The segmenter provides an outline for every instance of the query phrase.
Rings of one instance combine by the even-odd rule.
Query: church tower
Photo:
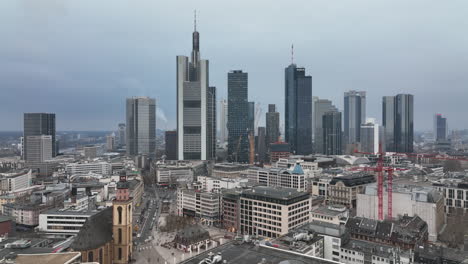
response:
[[[132,198],[130,197],[129,184],[127,181],[126,172],[122,171],[120,174],[120,178],[117,184],[116,198],[113,202],[113,263],[127,263],[131,260],[132,250]]]

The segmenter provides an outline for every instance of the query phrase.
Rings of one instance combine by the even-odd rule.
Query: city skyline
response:
[[[247,22],[241,23],[232,14],[219,13],[227,6],[208,1],[185,5],[182,13],[178,4],[170,3],[164,8],[143,0],[139,5],[116,3],[112,12],[103,15],[99,11],[104,3],[81,2],[70,8],[71,4],[48,0],[39,5],[2,1],[1,10],[8,10],[2,18],[8,24],[14,23],[15,29],[0,27],[7,40],[0,51],[0,86],[8,87],[11,91],[0,99],[1,131],[22,130],[21,116],[26,112],[52,112],[57,114],[57,130],[112,130],[125,119],[125,98],[133,96],[150,96],[158,99],[158,129],[175,129],[175,55],[189,53],[187,45],[192,29],[192,9],[199,9],[199,30],[203,36],[202,53],[212,62],[210,81],[219,88],[217,99],[227,98],[225,72],[239,67],[250,73],[251,100],[262,104],[264,113],[268,104],[276,104],[280,113],[284,116],[283,97],[283,69],[290,61],[290,44],[295,43],[295,63],[306,68],[313,77],[314,96],[330,100],[342,111],[342,92],[353,89],[367,91],[367,117],[376,117],[381,125],[381,97],[401,93],[409,93],[415,95],[415,131],[432,130],[434,113],[441,113],[450,120],[450,129],[467,128],[459,109],[467,95],[464,89],[468,81],[463,69],[467,69],[466,48],[468,40],[462,33],[464,26],[456,21],[466,21],[460,5],[467,6],[465,2],[439,3],[424,2],[425,9],[420,9],[419,1],[408,3],[401,1],[368,5],[368,1],[357,1],[352,4],[299,2],[305,7],[298,11],[296,21],[278,15],[294,7],[281,3],[280,8],[259,13],[260,3],[255,3],[245,14]],[[82,19],[85,15],[92,23],[101,25],[90,30]],[[138,10],[139,19],[131,20],[128,10]],[[23,14],[31,15],[31,21],[19,22]],[[72,25],[74,34],[54,34],[54,32],[68,32]],[[306,10],[327,10],[312,15]],[[115,32],[104,38],[100,37],[104,32]],[[22,104],[14,103],[18,98],[22,98]],[[382,20],[371,20],[378,15]],[[240,8],[233,4],[227,8]],[[258,125],[264,125],[263,117]],[[225,45],[232,52],[226,52]]]

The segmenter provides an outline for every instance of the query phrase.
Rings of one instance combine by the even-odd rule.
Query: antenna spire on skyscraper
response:
[[[196,15],[196,8],[194,11],[194,31],[196,31],[196,26],[197,22]]]
[[[294,64],[294,47],[292,43],[291,48],[291,64]]]

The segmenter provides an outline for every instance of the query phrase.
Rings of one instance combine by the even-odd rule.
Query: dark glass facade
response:
[[[266,114],[266,141],[267,151],[269,151],[270,145],[272,143],[279,142],[280,132],[279,128],[280,124],[280,116],[279,112],[276,112],[276,108],[274,104],[269,104],[268,109],[269,109],[267,113]]]
[[[285,140],[290,144],[292,152],[299,155],[307,155],[312,153],[312,77],[305,75],[305,68],[297,68],[295,64],[292,64],[285,69]]]
[[[56,141],[56,130],[55,113],[24,113],[24,133],[23,131],[24,147],[23,158],[27,157],[27,153],[28,149],[27,144],[27,136],[33,136],[48,135],[52,136],[52,157],[56,156],[58,152]]]
[[[177,160],[177,132],[175,131],[166,131],[165,134],[165,151],[166,159],[169,160]]]
[[[414,97],[410,94],[399,94],[395,96],[385,96],[383,99],[383,122],[386,146],[385,151],[390,152],[413,153],[414,127]]]
[[[248,73],[238,70],[228,72],[228,120],[227,124],[228,132],[228,160],[232,162],[238,162],[245,163],[249,162],[249,141],[248,137],[249,131],[251,125],[249,112],[248,91]]]
[[[448,132],[447,125],[447,119],[445,118],[440,114],[436,114],[435,116],[434,123],[434,137],[436,141],[446,140],[447,138],[447,130]]]
[[[342,155],[342,126],[341,128],[342,121],[342,117],[341,112],[332,111],[324,114],[322,118],[323,130],[323,144],[324,154],[329,155]]]

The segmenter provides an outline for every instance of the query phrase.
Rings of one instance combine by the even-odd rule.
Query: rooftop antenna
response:
[[[294,47],[292,43],[291,48],[291,64],[294,64]]]
[[[194,11],[194,31],[196,31],[196,21],[197,23],[196,16],[196,8]]]

